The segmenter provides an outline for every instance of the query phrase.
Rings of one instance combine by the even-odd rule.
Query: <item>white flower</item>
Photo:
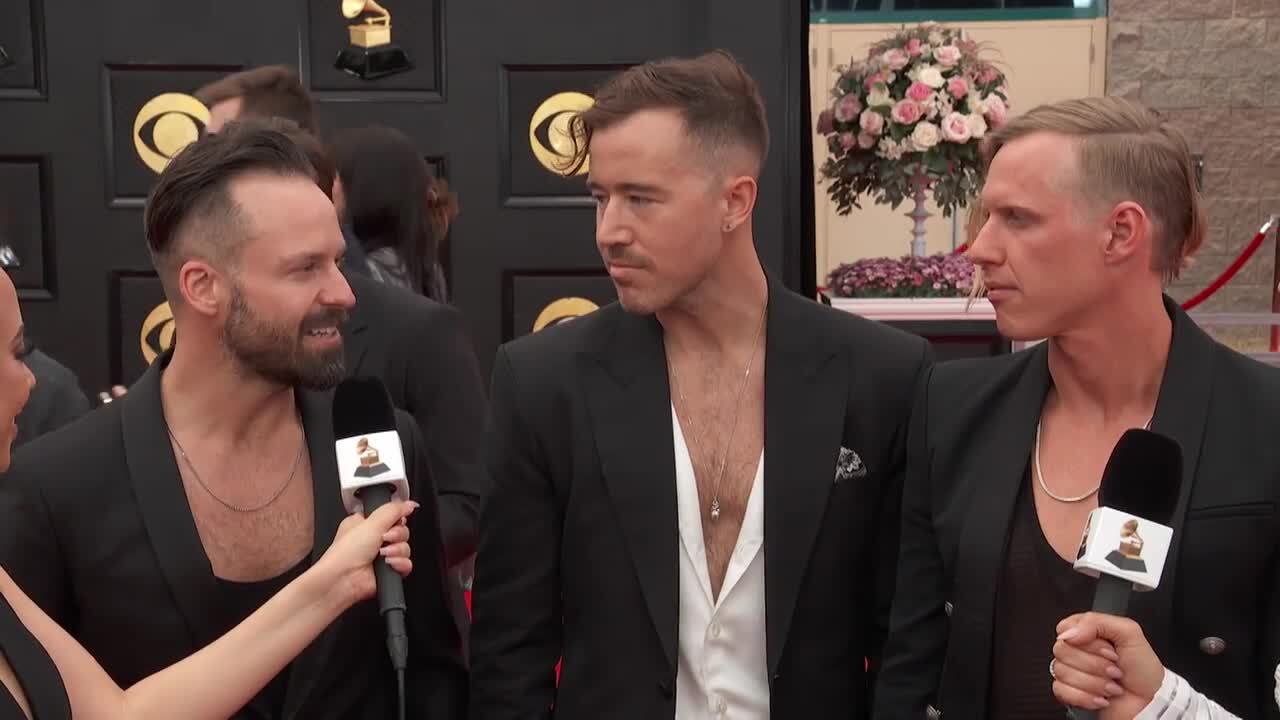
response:
[[[965,115],[957,112],[952,112],[943,119],[941,129],[943,137],[946,141],[960,144],[968,142],[971,136],[971,128]]]
[[[873,136],[879,136],[883,131],[885,122],[882,114],[872,110],[864,110],[859,119],[860,128],[866,134]]]
[[[954,45],[945,45],[934,50],[933,56],[940,66],[944,68],[950,68],[955,66],[959,61],[961,57],[961,52],[959,48]]]
[[[942,87],[945,83],[942,72],[935,67],[930,66],[924,68],[918,73],[918,81],[936,89]]]
[[[937,46],[942,44],[944,40],[943,36],[940,32],[934,31],[929,34],[928,38],[930,45]]]
[[[910,138],[914,147],[920,150],[927,150],[937,145],[941,138],[941,133],[938,126],[932,123],[926,122],[921,122],[916,125]]]
[[[888,106],[893,106],[894,102],[886,87],[881,85],[877,85],[868,93],[867,100],[867,107]]]
[[[901,158],[904,153],[904,148],[890,137],[886,136],[881,138],[877,146],[876,154],[884,159],[895,160]]]
[[[977,113],[973,113],[965,116],[969,126],[971,138],[981,139],[985,134],[988,128],[987,124],[983,116]]]
[[[970,113],[981,115],[987,113],[987,106],[976,92],[969,95],[967,101],[967,107]]]

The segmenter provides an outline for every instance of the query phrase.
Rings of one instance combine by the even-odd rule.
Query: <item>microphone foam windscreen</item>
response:
[[[389,394],[381,381],[374,377],[356,377],[343,380],[336,389],[333,404],[333,425],[335,438],[340,439],[356,435],[396,430],[394,410]]]
[[[1170,524],[1181,490],[1183,461],[1180,445],[1170,437],[1142,429],[1130,429],[1124,433],[1114,448],[1105,468],[1099,494],[1099,507],[1111,508],[1166,526]]]

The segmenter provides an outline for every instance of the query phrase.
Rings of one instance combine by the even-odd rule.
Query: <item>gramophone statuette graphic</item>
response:
[[[1107,561],[1124,570],[1139,572],[1147,572],[1146,562],[1141,557],[1144,542],[1138,533],[1138,520],[1132,518],[1125,522],[1120,531],[1120,540],[1118,548],[1110,552],[1106,557]]]
[[[373,447],[365,437],[361,437],[356,444],[356,451],[359,458],[359,464],[354,474],[359,478],[372,477],[389,471],[389,467],[381,462],[377,449]]]
[[[366,80],[371,80],[413,69],[413,64],[404,50],[391,42],[391,14],[387,9],[374,0],[342,0],[341,8],[343,16],[352,21],[365,13],[364,19],[348,26],[350,45],[339,52],[335,64],[336,68]]]

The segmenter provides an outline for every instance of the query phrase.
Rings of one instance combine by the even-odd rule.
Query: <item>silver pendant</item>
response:
[[[718,498],[712,500],[713,501],[710,507],[710,515],[713,520],[717,519],[720,515],[720,507],[719,503]]]

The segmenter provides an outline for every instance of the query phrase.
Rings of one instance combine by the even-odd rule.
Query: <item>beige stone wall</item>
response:
[[[1269,214],[1280,213],[1280,0],[1110,0],[1107,93],[1137,99],[1164,112],[1188,134],[1194,152],[1204,153],[1204,185],[1210,224],[1210,235],[1196,262],[1173,287],[1170,294],[1181,301],[1201,290],[1232,262]],[[1275,252],[1273,233],[1234,280],[1199,308],[1208,311],[1269,312]],[[1269,330],[1259,327],[1216,331],[1216,335],[1241,349],[1264,350]]]

